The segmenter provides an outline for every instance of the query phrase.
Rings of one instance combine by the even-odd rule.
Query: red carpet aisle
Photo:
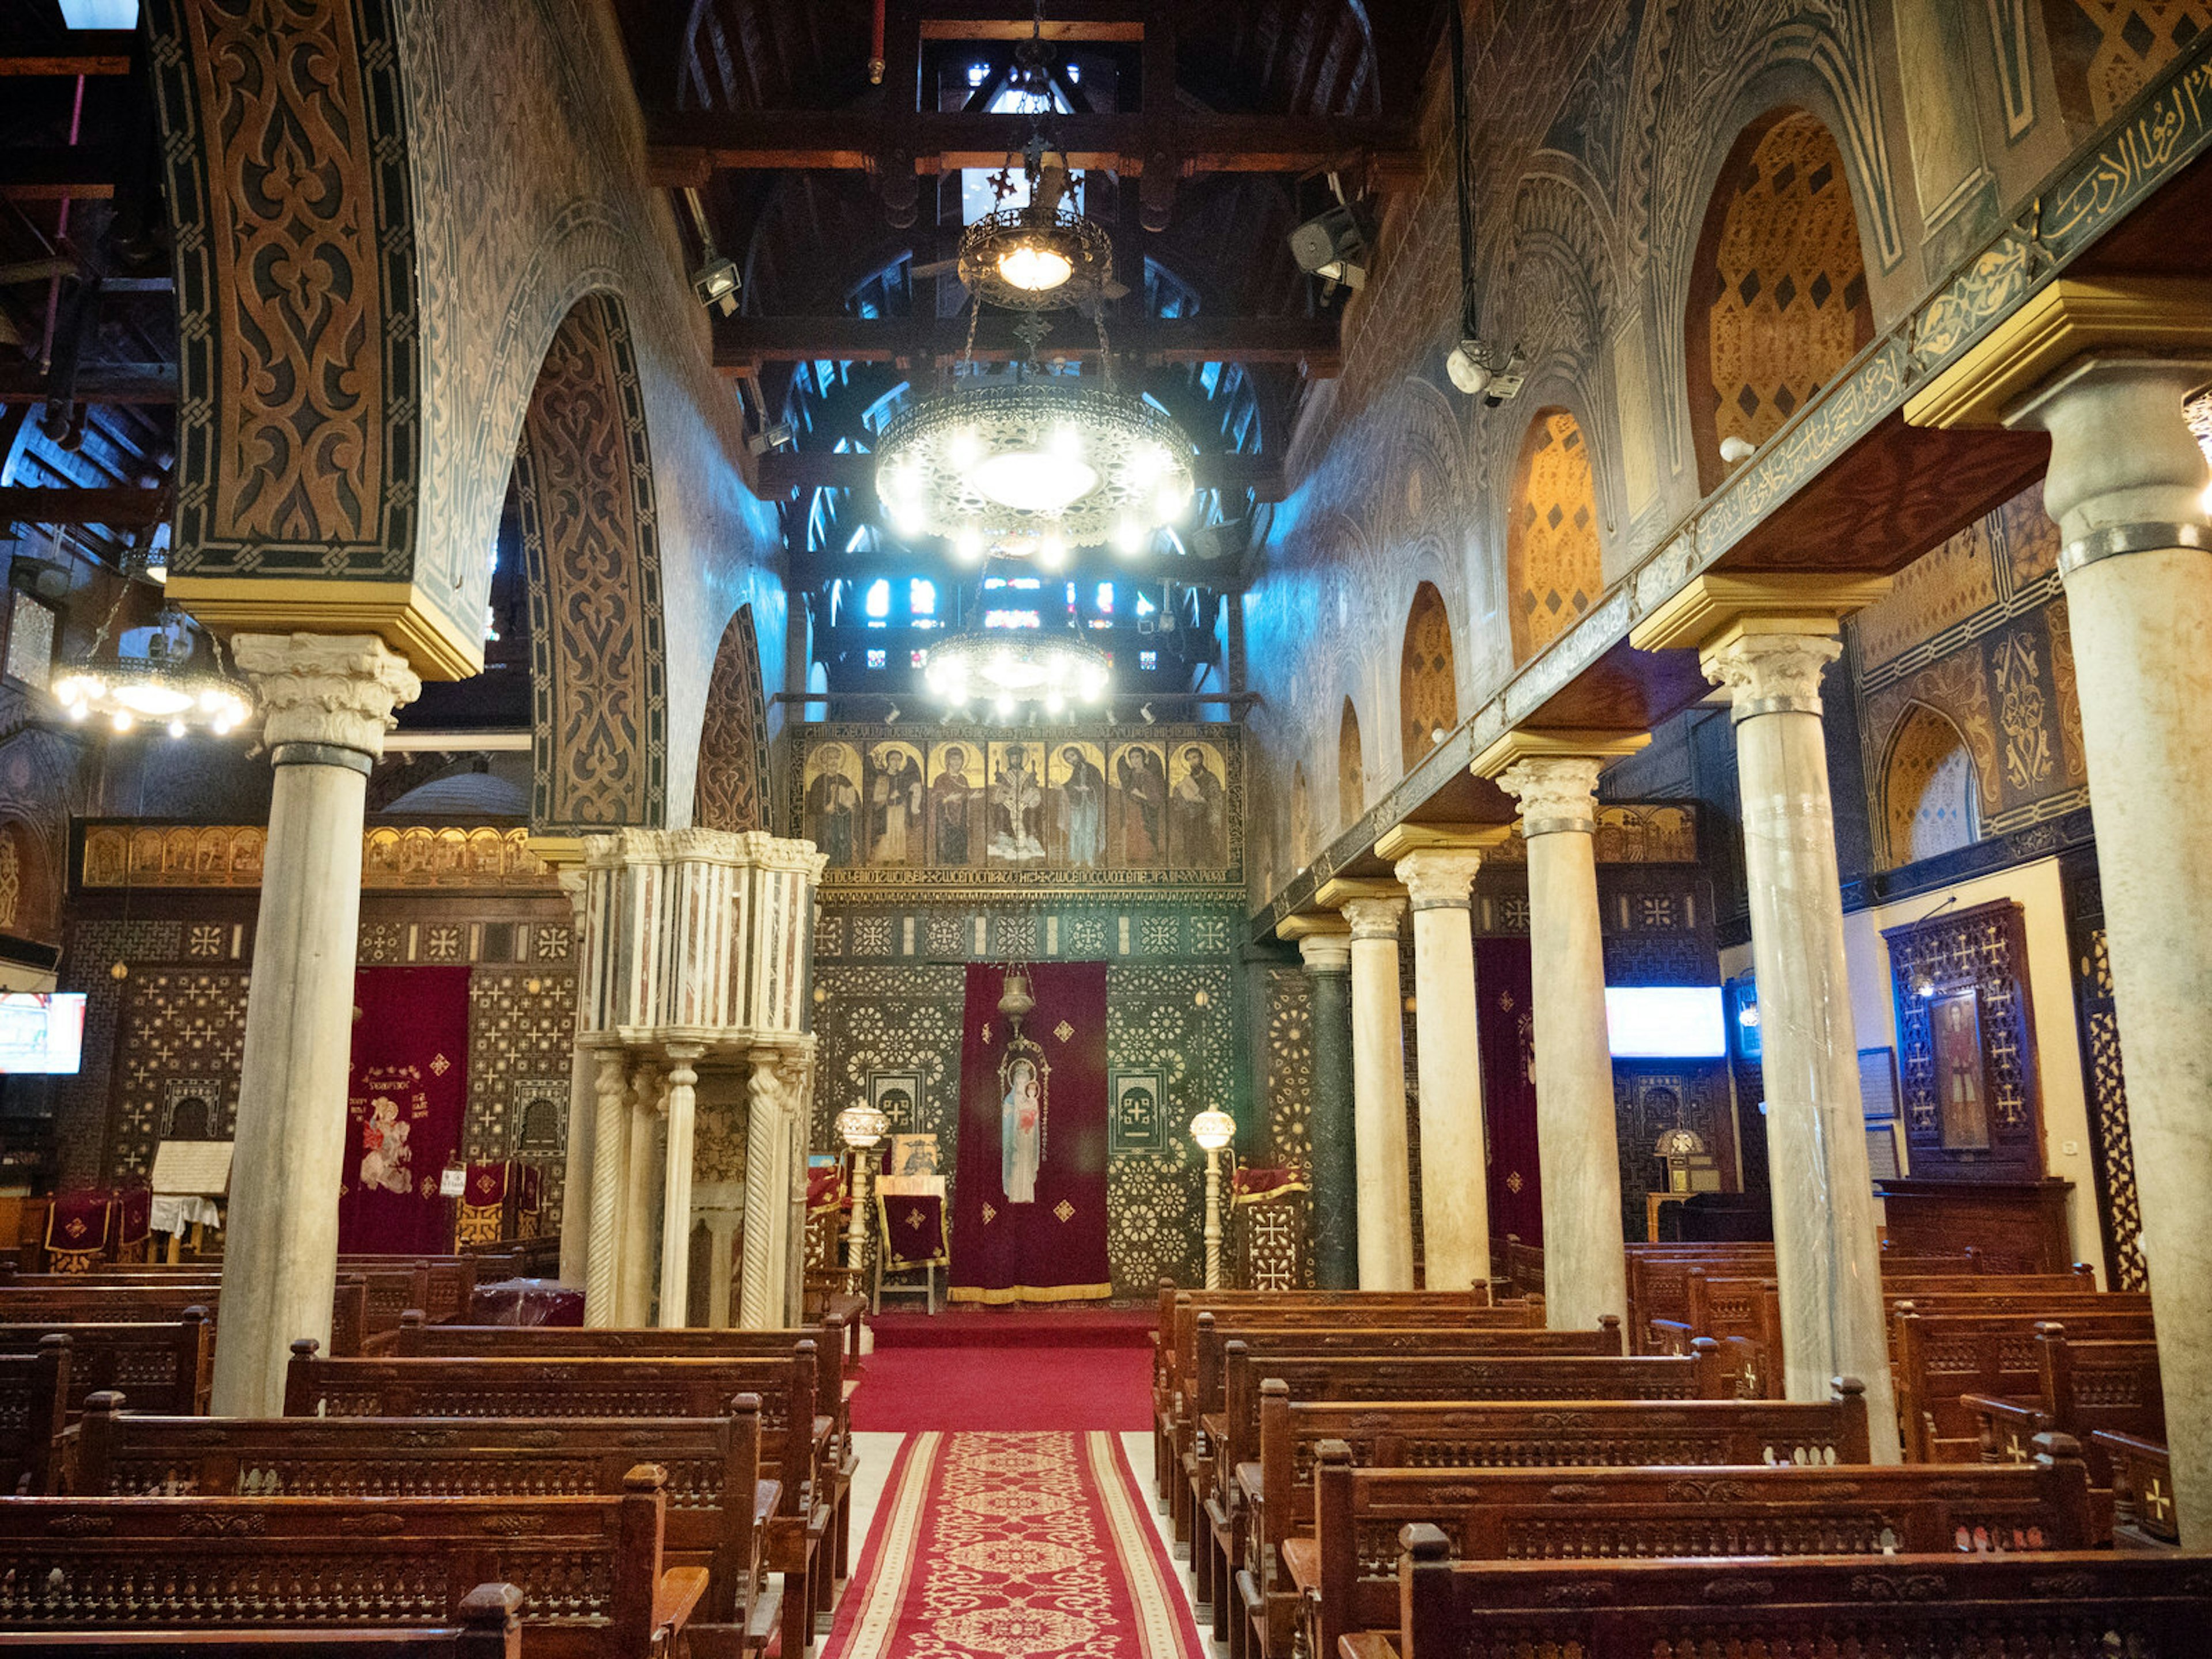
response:
[[[857,1574],[844,1597],[823,1659],[1199,1659],[1182,1595],[1115,1436],[1107,1433],[931,1433],[916,1434],[902,1447]]]
[[[1146,1349],[1069,1346],[877,1348],[870,1354],[850,1413],[856,1431],[1105,1430],[1137,1432],[1151,1427],[1152,1352]]]

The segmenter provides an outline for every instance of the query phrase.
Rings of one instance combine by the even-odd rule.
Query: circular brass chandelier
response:
[[[1030,311],[1065,308],[1096,298],[1112,280],[1112,245],[1106,230],[1066,203],[1065,168],[1047,163],[1041,170],[1028,205],[999,208],[974,222],[962,236],[957,264],[959,279],[973,295],[1007,309]]]
[[[163,727],[174,738],[200,729],[224,737],[246,721],[255,708],[252,692],[224,671],[217,641],[209,634],[203,651],[193,624],[185,612],[166,605],[151,628],[121,632],[115,627],[136,578],[145,575],[143,559],[125,576],[84,660],[64,668],[52,682],[51,691],[71,721],[82,724],[95,720],[113,733],[127,733],[143,725]]]
[[[1076,704],[1097,703],[1106,696],[1110,683],[1110,660],[1105,653],[1070,634],[1022,634],[1006,629],[961,633],[930,650],[924,673],[927,685],[942,701],[957,708],[979,702],[989,703],[1001,718],[1010,717],[1018,708],[1038,706],[1048,714],[1060,714]]]

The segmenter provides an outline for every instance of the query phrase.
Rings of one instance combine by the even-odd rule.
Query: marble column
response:
[[[587,1286],[591,1249],[593,1163],[598,1123],[596,1079],[599,1064],[596,1052],[577,1042],[573,1049],[570,1089],[566,1114],[566,1134],[558,1274],[562,1283],[576,1287]],[[560,868],[560,883],[573,905],[572,960],[583,961],[586,886],[580,866],[569,865]]]
[[[1883,580],[1704,578],[1694,582],[1639,624],[1638,643],[1697,647],[1705,677],[1729,690],[1735,729],[1746,871],[1758,988],[1786,1397],[1826,1399],[1833,1376],[1856,1376],[1864,1383],[1875,1459],[1893,1463],[1900,1457],[1881,1285],[1880,1248],[1861,1097],[1820,687],[1823,672],[1840,653],[1839,617],[1887,591]]]
[[[609,1047],[586,1051],[594,1060],[594,1140],[605,1153],[593,1160],[587,1229],[580,1214],[574,1224],[587,1237],[586,1324],[598,1328],[622,1325],[621,1215],[628,1186],[627,1056],[621,1048]]]
[[[1310,1070],[1309,1116],[1312,1162],[1310,1203],[1316,1285],[1323,1289],[1358,1289],[1358,1164],[1354,1133],[1351,1013],[1351,942],[1349,932],[1340,918],[1295,916],[1279,927],[1279,935],[1297,939],[1310,987]]]
[[[780,1066],[781,1050],[765,1047],[752,1053],[747,1084],[748,1103],[742,1263],[738,1290],[738,1324],[745,1328],[774,1328],[785,1322],[791,1215],[789,1203],[791,1138],[786,1119],[787,1083]]]
[[[1486,1132],[1473,953],[1471,886],[1483,859],[1482,843],[1495,845],[1510,832],[1505,825],[1474,836],[1401,824],[1377,842],[1377,854],[1395,860],[1395,873],[1408,892],[1413,933],[1425,1285],[1431,1290],[1455,1290],[1489,1283],[1491,1273]]]
[[[619,1304],[623,1328],[642,1328],[652,1322],[659,1228],[661,1169],[660,1133],[665,1106],[659,1068],[653,1060],[645,1060],[634,1062],[628,1131],[627,1180],[618,1224],[621,1275]]]
[[[302,1337],[329,1342],[337,1249],[337,1196],[343,1182],[366,783],[396,708],[415,698],[420,684],[406,663],[373,635],[237,635],[231,642],[235,661],[253,683],[264,710],[264,739],[276,770],[244,1038],[221,1297],[222,1337],[215,1358],[212,1411],[218,1416],[279,1416],[291,1341]]]
[[[1357,1166],[1358,1280],[1362,1290],[1411,1290],[1414,1279],[1399,943],[1406,900],[1395,884],[1337,880],[1322,889],[1321,901],[1340,909],[1350,927],[1354,1120]]]
[[[2035,326],[1995,332],[1907,407],[1908,420],[1943,426],[2004,424],[2047,432],[2052,443],[2043,506],[2057,522],[2114,995],[2126,1073],[2129,1121],[2164,1389],[2166,1433],[2183,1546],[2212,1548],[2212,823],[2203,806],[2212,793],[2212,522],[2208,522],[2206,447],[2212,446],[2212,400],[2198,401],[2192,438],[2184,400],[2212,382],[2212,285],[2200,281],[2110,279],[2053,282],[2022,306]]]
[[[733,1304],[734,1276],[732,1266],[743,1221],[743,1188],[740,1182],[702,1182],[694,1188],[694,1212],[707,1225],[711,1241],[708,1286],[708,1326],[716,1329],[730,1328],[735,1310]]]
[[[683,1328],[688,1322],[696,1073],[696,1065],[707,1053],[703,1043],[671,1042],[663,1047],[668,1063],[665,1089],[666,1130],[658,1323],[660,1328]]]
[[[1615,1101],[1606,1007],[1602,937],[1595,878],[1595,783],[1607,758],[1642,743],[1598,737],[1562,739],[1516,733],[1475,763],[1519,803],[1528,852],[1533,1022],[1547,1323],[1554,1329],[1589,1329],[1604,1315],[1626,1316],[1626,1272]]]

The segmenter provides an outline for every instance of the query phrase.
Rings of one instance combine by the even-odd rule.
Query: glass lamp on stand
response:
[[[1230,1114],[1211,1109],[1196,1115],[1188,1125],[1193,1139],[1206,1155],[1205,1227],[1206,1289],[1221,1289],[1221,1251],[1222,1236],[1220,1152],[1232,1142],[1237,1126]]]
[[[864,1269],[867,1239],[866,1201],[871,1152],[890,1129],[890,1116],[878,1108],[865,1104],[849,1108],[839,1113],[833,1126],[846,1146],[854,1153],[851,1212],[847,1231],[847,1269],[857,1275]]]

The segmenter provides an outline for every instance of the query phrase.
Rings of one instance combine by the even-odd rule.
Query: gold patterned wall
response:
[[[1872,337],[1873,328],[1856,216],[1838,143],[1820,121],[1801,110],[1747,133],[1720,175],[1699,251],[1689,315],[1692,393],[1702,478],[1709,489],[1724,475],[1718,446],[1732,435],[1757,446],[1772,435]]]
[[[1529,425],[1521,452],[1508,534],[1509,617],[1515,661],[1524,661],[1572,625],[1593,604],[1603,588],[1602,560],[1590,456],[1579,425],[1571,412],[1556,409],[1540,411]]]
[[[1365,806],[1365,768],[1361,726],[1356,706],[1347,696],[1342,705],[1339,731],[1337,783],[1339,829],[1347,826],[1358,819]]]
[[[1458,723],[1455,657],[1449,614],[1438,589],[1425,581],[1417,588],[1408,617],[1401,656],[1400,692],[1402,768],[1409,770],[1434,747],[1436,732],[1449,732]]]
[[[2101,125],[2179,53],[2212,26],[2212,3],[2205,0],[2044,0],[2045,25],[2061,103],[2069,120],[2082,125]]]

